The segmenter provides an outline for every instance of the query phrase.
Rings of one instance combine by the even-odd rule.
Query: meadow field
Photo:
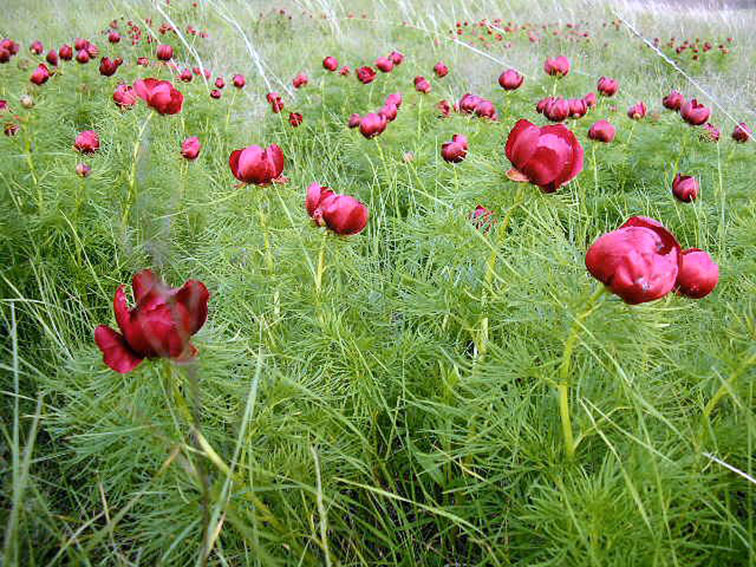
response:
[[[617,0],[418,0],[249,2],[241,0],[7,0],[0,11],[0,345],[0,564],[6,566],[582,566],[728,567],[756,565],[756,145],[756,5]]]

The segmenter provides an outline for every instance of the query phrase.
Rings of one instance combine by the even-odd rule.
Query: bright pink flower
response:
[[[376,75],[376,71],[367,65],[362,67],[358,68],[356,72],[358,80],[364,84],[369,84],[375,79]]]
[[[696,248],[692,248],[682,251],[681,255],[679,272],[677,278],[677,292],[693,299],[700,299],[712,292],[717,287],[719,276],[719,268],[707,252]]]
[[[266,100],[270,103],[272,112],[276,114],[280,113],[284,109],[284,104],[281,97],[279,93],[274,91],[266,94]]]
[[[506,175],[514,181],[529,182],[541,188],[543,192],[549,193],[557,191],[560,187],[568,183],[582,171],[584,154],[583,148],[573,133],[561,124],[539,127],[522,118],[516,124],[509,135],[506,146],[506,155],[514,167]]]
[[[436,107],[441,113],[442,117],[449,117],[451,113],[451,106],[447,100],[442,100],[437,103]]]
[[[116,44],[120,42],[121,38],[120,34],[116,31],[111,31],[108,35],[108,41],[113,44]]]
[[[369,139],[379,135],[385,131],[388,121],[384,115],[377,113],[369,113],[362,118],[359,126],[360,132],[364,137]]]
[[[326,70],[334,72],[338,67],[338,62],[336,58],[331,56],[329,56],[323,59],[323,66]]]
[[[168,61],[173,58],[174,53],[173,46],[166,44],[162,44],[157,47],[156,54],[157,59],[164,61]]]
[[[590,127],[588,134],[589,138],[593,140],[605,143],[609,143],[613,141],[616,135],[616,129],[611,123],[606,120],[599,120]]]
[[[397,106],[393,104],[385,104],[378,113],[385,117],[388,122],[391,122],[395,120],[397,116],[398,110]]]
[[[282,176],[284,165],[284,156],[280,147],[272,143],[267,149],[254,145],[241,150],[233,151],[229,159],[229,165],[234,176],[244,183],[263,186],[275,182],[283,182]]]
[[[193,74],[190,68],[184,68],[181,72],[178,79],[184,82],[191,82],[193,79]]]
[[[524,76],[514,69],[509,69],[501,73],[498,80],[499,84],[503,89],[508,91],[517,90],[524,83]]]
[[[597,89],[602,96],[610,97],[614,96],[617,92],[619,88],[619,83],[616,79],[609,78],[602,76],[599,80],[597,84]]]
[[[547,58],[544,64],[544,71],[549,75],[561,78],[566,76],[570,73],[571,65],[569,59],[564,56],[559,56],[555,58]]]
[[[595,108],[597,103],[597,98],[595,93],[594,92],[590,92],[584,96],[582,100],[584,101],[589,109],[591,108]]]
[[[634,120],[638,120],[644,118],[647,113],[647,109],[646,105],[642,100],[629,108],[627,112],[628,117]]]
[[[36,55],[40,55],[43,53],[44,49],[42,42],[38,40],[35,40],[30,46],[30,52]]]
[[[305,73],[301,72],[296,75],[292,82],[295,89],[298,89],[302,87],[307,85],[309,81],[308,77]]]
[[[184,97],[169,81],[159,80],[152,78],[136,80],[133,86],[136,93],[139,97],[146,101],[147,105],[162,114],[166,114],[170,115],[178,113],[182,110]]]
[[[310,217],[320,226],[325,226],[336,234],[348,236],[359,234],[366,227],[369,216],[367,207],[352,196],[335,194],[327,187],[321,186],[317,183],[313,183],[308,187],[305,206]]]
[[[375,60],[375,65],[381,72],[388,73],[392,71],[394,67],[394,63],[390,59],[386,57],[380,57]]]
[[[349,66],[343,66],[339,71],[339,75],[342,76],[348,76],[351,72],[351,70]]]
[[[459,111],[463,113],[469,114],[474,112],[477,106],[483,99],[476,95],[469,93],[465,93],[461,98],[458,103]]]
[[[587,102],[583,99],[570,99],[568,102],[569,106],[570,118],[579,118],[583,117],[587,113],[588,107]]]
[[[677,282],[681,251],[678,243],[674,236],[657,221],[644,217],[633,217],[618,229],[602,236],[590,247],[586,255],[585,263],[591,275],[609,287],[611,291],[630,304],[637,304],[661,298],[672,290]]]
[[[138,57],[137,60],[137,65],[145,67],[148,67],[150,63],[149,59],[146,57]]]
[[[401,65],[404,59],[404,55],[400,52],[396,51],[392,51],[389,55],[388,57],[394,64],[395,65]]]
[[[105,325],[98,326],[95,331],[95,340],[103,355],[103,362],[115,371],[124,374],[136,368],[144,358],[164,357],[182,361],[190,360],[196,356],[197,350],[190,342],[192,336],[198,332],[207,319],[209,292],[202,282],[190,279],[180,288],[172,288],[166,285],[150,270],[143,270],[134,276],[132,282],[136,307],[129,309],[123,285],[119,286],[115,294],[114,309],[120,333]]]
[[[214,83],[216,88],[219,89],[223,89],[225,86],[225,82],[223,78],[221,77],[217,77]]]
[[[119,84],[114,92],[113,97],[114,102],[121,108],[127,108],[136,104],[138,97],[135,90],[130,85],[124,84]]]
[[[718,142],[720,138],[721,134],[720,130],[710,123],[706,123],[704,126],[704,131],[700,137],[706,141]]]
[[[463,135],[455,134],[450,142],[443,142],[441,149],[441,155],[444,160],[451,163],[459,163],[465,159],[469,146],[467,138]]]
[[[438,78],[443,78],[448,74],[449,70],[447,65],[440,61],[434,66],[433,70]]]
[[[91,154],[97,151],[100,146],[100,142],[98,134],[93,130],[87,130],[78,134],[75,140],[74,147],[77,151],[87,154]]]
[[[187,138],[183,141],[181,149],[181,155],[188,160],[192,161],[196,159],[199,155],[202,146],[197,136],[194,136]]]
[[[694,98],[684,103],[680,109],[680,115],[685,121],[691,125],[696,126],[704,124],[709,120],[711,113],[711,109],[701,104]]]
[[[672,188],[672,192],[675,197],[682,202],[689,202],[693,201],[697,198],[699,190],[699,184],[695,177],[685,175],[685,177],[678,172],[673,181]]]
[[[392,93],[386,98],[385,103],[387,105],[392,104],[399,108],[401,107],[403,100],[401,93]]]
[[[560,97],[549,102],[545,107],[543,111],[544,116],[549,120],[553,122],[561,122],[567,119],[570,115],[571,108],[570,107],[570,102]]]
[[[244,75],[240,74],[235,74],[232,79],[234,87],[241,89],[242,88],[246,85],[246,79]]]

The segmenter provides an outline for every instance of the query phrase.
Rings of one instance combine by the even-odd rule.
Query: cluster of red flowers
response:
[[[366,114],[364,117],[354,112],[350,117],[348,123],[348,128],[355,128],[359,127],[360,132],[364,137],[369,139],[378,136],[384,132],[388,124],[396,119],[398,111],[402,104],[402,95],[399,93],[393,93],[387,97],[382,108],[378,112]]]

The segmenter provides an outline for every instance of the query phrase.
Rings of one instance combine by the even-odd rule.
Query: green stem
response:
[[[753,365],[756,360],[756,353],[742,363],[740,367],[721,385],[715,394],[706,405],[703,412],[703,417],[708,420],[711,414],[718,404],[724,397],[731,393],[734,385],[737,380],[749,366]]]
[[[319,253],[317,269],[315,280],[316,290],[316,294],[319,301],[321,296],[323,276],[326,268],[326,242],[328,237],[328,233],[327,229],[323,229],[323,234]]]
[[[596,142],[592,142],[592,156],[594,175],[594,186],[596,194],[598,194],[599,189],[598,176],[598,172],[596,154]]]
[[[565,346],[559,371],[559,380],[557,387],[559,398],[559,406],[566,456],[571,461],[574,457],[576,446],[574,440],[573,430],[569,406],[570,370],[573,351],[578,339],[583,321],[589,316],[598,300],[606,291],[606,287],[602,285],[587,301],[585,311],[574,320]]]
[[[125,229],[128,223],[129,218],[132,206],[136,198],[136,175],[138,155],[144,132],[153,115],[156,114],[151,110],[147,117],[143,122],[138,133],[133,149],[131,169],[129,179],[129,189],[127,201],[122,220],[122,223]]]
[[[238,89],[235,88],[233,92],[232,98],[230,103],[228,107],[225,123],[225,130],[228,131],[230,120],[230,115],[236,98]]]

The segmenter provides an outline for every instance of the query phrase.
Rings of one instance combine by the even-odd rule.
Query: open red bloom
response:
[[[114,102],[121,108],[127,108],[133,106],[137,101],[137,95],[134,89],[130,85],[124,84],[119,84],[114,92],[113,97]]]
[[[385,131],[388,122],[385,115],[378,113],[370,113],[362,117],[359,126],[360,132],[364,137],[369,139],[379,135]]]
[[[561,78],[569,74],[571,67],[569,59],[564,56],[559,56],[555,58],[547,58],[544,64],[544,71],[549,75]]]
[[[303,115],[300,113],[293,112],[289,114],[289,122],[291,126],[296,128],[297,127],[301,125],[303,121]]]
[[[375,79],[376,75],[376,71],[367,65],[362,67],[358,68],[356,72],[358,80],[364,84],[369,84]]]
[[[32,74],[30,78],[31,82],[37,85],[41,85],[45,83],[51,77],[49,70],[45,64],[39,64]]]
[[[561,124],[539,127],[521,118],[509,134],[506,146],[506,155],[514,167],[506,175],[514,181],[529,182],[540,187],[543,192],[549,193],[554,192],[577,176],[583,169],[584,151],[578,140],[571,131]]]
[[[336,58],[331,56],[327,56],[323,61],[323,66],[326,70],[334,72],[338,67],[338,62]]]
[[[680,256],[680,247],[674,236],[656,220],[644,217],[633,217],[618,229],[602,236],[590,247],[586,255],[585,264],[591,275],[609,287],[611,291],[630,304],[637,304],[654,300],[662,297],[671,291],[676,285],[679,270]]]
[[[443,78],[448,74],[449,70],[447,65],[440,60],[433,68],[435,73],[438,78]]]
[[[646,104],[642,101],[641,101],[630,107],[627,112],[628,117],[634,120],[638,120],[645,117],[647,113],[647,108]]]
[[[229,165],[234,176],[244,183],[260,185],[266,185],[272,182],[281,181],[284,164],[284,156],[280,147],[272,143],[267,149],[254,145],[241,150],[233,151],[229,159]]]
[[[100,63],[99,70],[100,74],[104,76],[111,76],[116,73],[119,67],[122,62],[122,60],[118,58],[112,60],[108,57],[102,58]]]
[[[590,139],[606,143],[613,141],[616,135],[616,129],[611,123],[606,120],[599,120],[590,127],[588,134]]]
[[[704,124],[709,120],[711,113],[711,109],[701,104],[694,98],[684,103],[680,109],[680,115],[685,121],[691,125],[696,126]]]
[[[162,114],[166,114],[170,115],[178,113],[182,110],[184,96],[168,81],[160,80],[153,78],[135,80],[133,87],[139,97],[146,101],[147,105]]]
[[[745,143],[752,137],[753,133],[751,129],[745,122],[742,122],[737,125],[733,131],[731,136],[733,140],[739,143]]]
[[[187,138],[182,142],[181,153],[183,157],[191,161],[196,159],[199,155],[201,148],[201,143],[197,136],[193,136]]]
[[[313,183],[308,187],[305,205],[306,209],[311,218],[320,226],[325,226],[337,234],[342,235],[355,235],[361,232],[366,226],[369,216],[367,207],[352,196],[336,194],[327,187],[322,186],[317,183]]]
[[[309,81],[308,77],[305,73],[301,72],[296,75],[292,82],[295,89],[298,89],[302,87],[307,85]]]
[[[394,63],[389,58],[385,57],[378,57],[375,62],[375,65],[381,72],[388,73],[392,71],[394,67]]]
[[[100,146],[100,142],[98,134],[93,130],[86,130],[77,135],[74,146],[77,151],[87,154],[91,154],[97,151]]]
[[[129,309],[123,284],[117,288],[114,300],[114,310],[120,333],[105,325],[98,326],[95,331],[95,340],[103,355],[103,361],[116,372],[127,373],[136,368],[144,358],[168,357],[177,360],[189,360],[197,354],[197,350],[190,342],[191,336],[197,333],[206,321],[210,294],[202,282],[190,279],[180,288],[172,288],[166,285],[150,270],[144,270],[133,276],[132,285],[136,307]]]
[[[458,163],[464,160],[467,154],[469,148],[469,144],[466,136],[458,134],[454,134],[450,142],[445,142],[442,144],[441,151],[442,158],[446,161],[452,163]]]
[[[684,96],[679,92],[673,89],[669,94],[662,99],[662,103],[664,107],[670,110],[679,111],[683,104],[686,102]]]

